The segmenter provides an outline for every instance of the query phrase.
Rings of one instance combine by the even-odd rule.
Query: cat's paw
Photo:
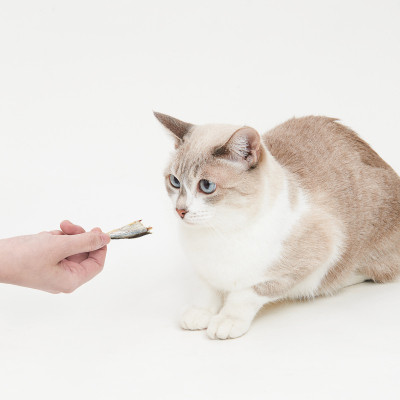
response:
[[[247,321],[239,318],[230,316],[216,315],[210,321],[207,331],[208,336],[212,339],[231,339],[239,337],[245,334],[248,330],[252,321]]]
[[[207,328],[210,320],[213,315],[212,312],[206,309],[198,308],[191,308],[186,311],[183,315],[180,322],[180,326],[184,329],[193,330],[201,330]]]

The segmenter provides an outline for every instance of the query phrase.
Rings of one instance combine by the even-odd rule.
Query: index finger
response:
[[[60,227],[63,232],[68,235],[74,235],[78,234],[85,233],[85,229],[78,225],[76,225],[67,220],[65,220],[60,223]]]

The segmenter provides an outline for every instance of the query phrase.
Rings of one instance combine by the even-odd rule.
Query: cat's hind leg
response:
[[[400,278],[400,227],[391,234],[386,237],[366,254],[360,263],[360,270],[372,280],[379,283],[386,283],[395,281]]]
[[[199,278],[199,288],[192,307],[185,311],[181,318],[180,325],[183,329],[192,330],[200,330],[205,329],[208,327],[210,319],[220,311],[223,302],[222,295],[201,278]]]

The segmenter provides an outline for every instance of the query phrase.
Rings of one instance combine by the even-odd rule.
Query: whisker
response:
[[[222,232],[217,228],[221,228],[222,231],[224,231],[224,229],[218,223],[214,218],[213,220],[211,220],[209,224],[206,224],[210,227],[217,233],[218,233],[220,237],[224,240],[226,244],[228,244],[228,240],[227,239],[223,234],[228,232]]]

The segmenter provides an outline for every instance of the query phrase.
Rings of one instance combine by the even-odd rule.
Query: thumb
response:
[[[53,236],[59,244],[59,249],[58,256],[63,259],[76,254],[94,251],[106,245],[110,242],[111,238],[107,234],[100,232],[90,232],[86,233],[72,235],[67,235]]]

